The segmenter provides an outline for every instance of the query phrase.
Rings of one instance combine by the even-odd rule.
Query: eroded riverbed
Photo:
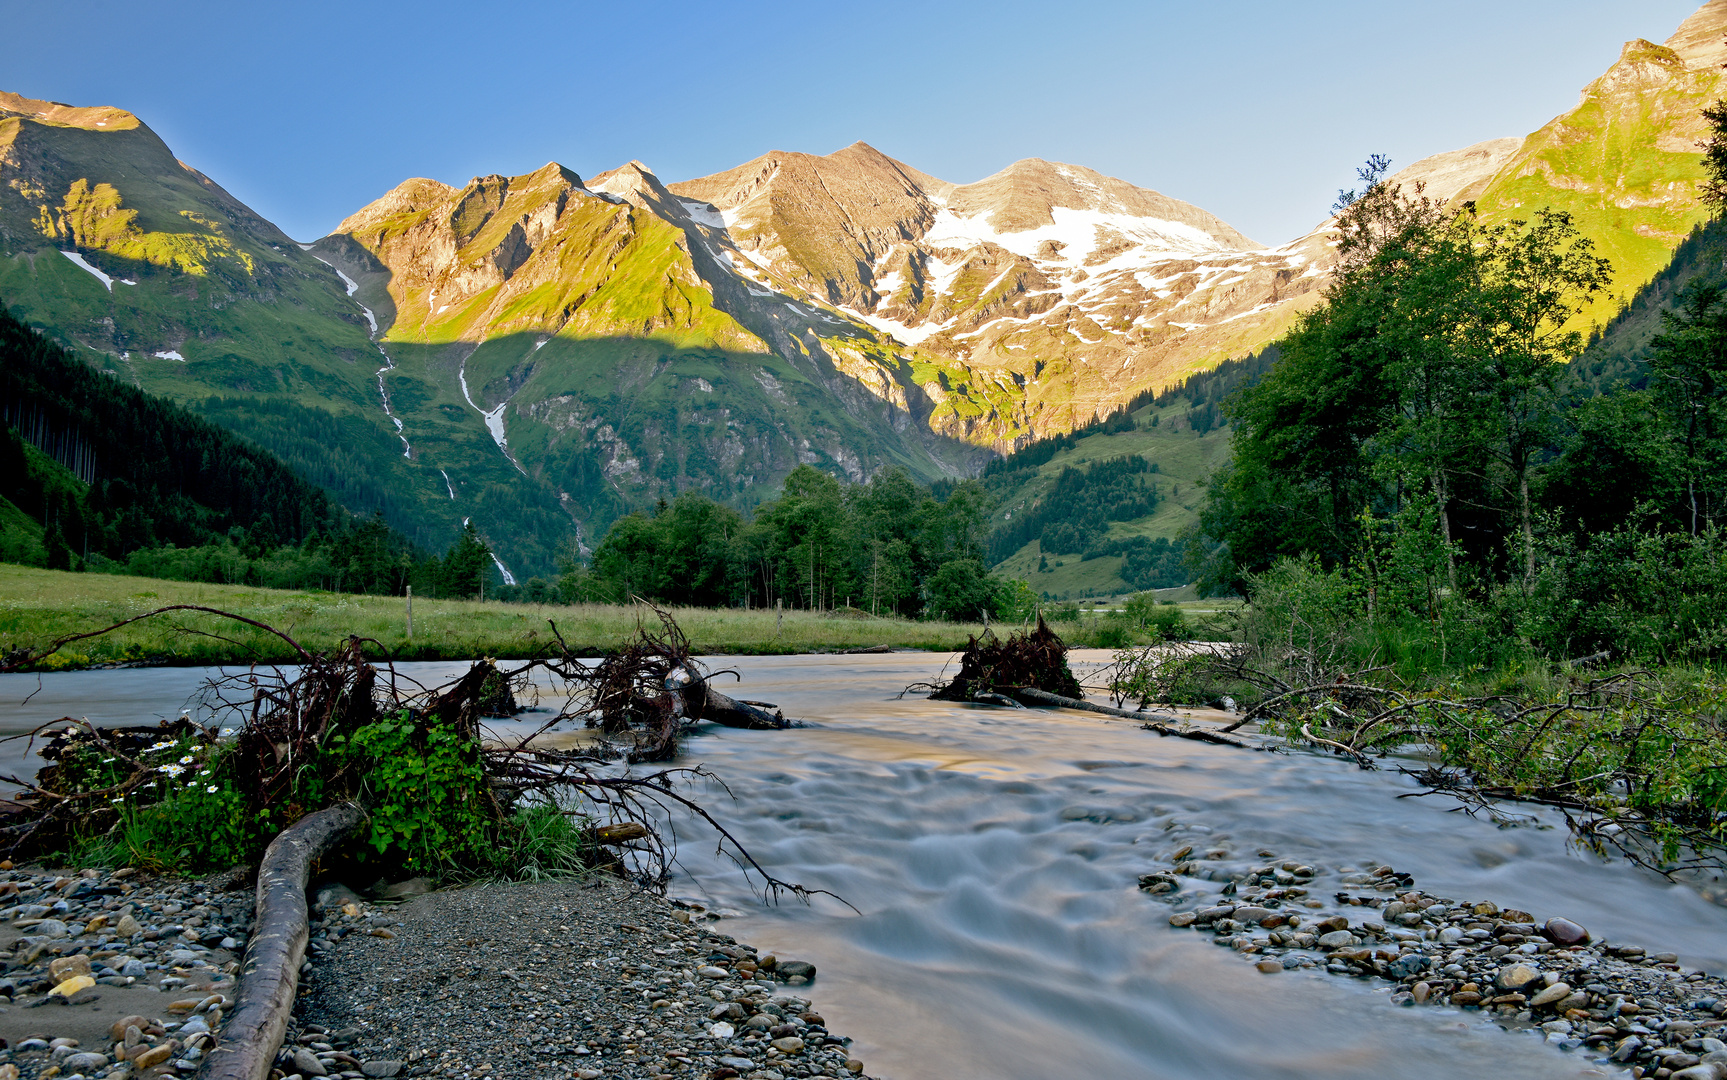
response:
[[[816,962],[822,974],[807,992],[877,1074],[889,1077],[1420,1077],[1589,1075],[1601,1067],[1524,1035],[1506,1034],[1474,1011],[1391,1006],[1384,986],[1307,971],[1262,974],[1206,937],[1168,926],[1170,907],[1136,889],[1137,875],[1158,867],[1178,827],[1251,860],[1261,848],[1329,869],[1382,862],[1412,874],[1425,891],[1576,919],[1600,937],[1678,952],[1684,965],[1727,971],[1727,914],[1687,889],[1568,850],[1563,826],[1504,829],[1454,812],[1440,799],[1396,799],[1412,782],[1310,753],[1268,754],[1164,738],[1107,718],[953,705],[895,696],[905,684],[934,677],[945,658],[923,654],[732,659],[747,697],[771,700],[811,726],[779,733],[708,730],[687,741],[686,761],[705,763],[730,786],[697,794],[775,875],[842,894],[862,915],[826,899],[764,908],[742,874],[693,823],[681,823],[681,874],[672,892],[747,913],[723,928],[764,948]],[[36,686],[35,676],[0,678],[7,728],[71,713],[111,723],[177,716],[202,673],[158,670],[51,674],[27,707],[14,704]],[[425,664],[404,669],[425,681],[463,665]]]

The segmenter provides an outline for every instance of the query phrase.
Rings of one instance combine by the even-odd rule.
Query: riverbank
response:
[[[321,1057],[328,1072],[358,1066],[366,1076],[637,1078],[748,1077],[754,1080],[863,1075],[864,1062],[852,1057],[807,996],[816,968],[789,958],[770,958],[722,933],[723,925],[607,878],[471,886],[427,894],[389,912],[370,911],[354,897],[346,907],[328,906],[314,924],[310,974],[297,1006],[289,1051],[277,1062],[286,1074],[312,1075],[292,1053]]]
[[[281,629],[312,650],[333,650],[351,635],[374,640],[376,656],[405,660],[465,659],[483,656],[512,660],[544,655],[556,646],[551,624],[578,655],[599,655],[633,633],[640,619],[654,617],[645,608],[617,605],[548,605],[414,599],[412,637],[408,636],[405,598],[275,590],[96,574],[77,574],[0,563],[0,653],[41,646],[63,636],[92,631],[165,605],[196,604],[218,608]],[[951,651],[963,648],[969,636],[982,632],[982,625],[869,617],[863,613],[677,608],[669,610],[699,655],[775,655],[880,648]],[[55,669],[122,663],[202,665],[292,661],[293,655],[282,640],[261,630],[193,612],[155,618],[70,646],[44,667]]]
[[[815,968],[790,959],[770,959],[722,933],[722,925],[607,877],[467,887],[423,895],[401,905],[373,905],[339,888],[320,890],[294,1023],[279,1061],[280,1075],[379,1077],[749,1077],[753,1080],[862,1076],[864,1070],[806,996]],[[232,1004],[251,917],[252,892],[241,883],[156,877],[130,872],[0,870],[0,890],[12,905],[1,913],[0,949],[11,954],[0,992],[0,1080],[187,1074],[199,1068]]]

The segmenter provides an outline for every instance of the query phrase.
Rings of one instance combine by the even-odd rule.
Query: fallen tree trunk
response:
[[[1248,744],[1208,730],[1175,728],[1159,720],[1179,720],[1176,716],[1169,714],[1138,712],[1101,705],[1029,687],[1006,689],[1010,695],[1029,705],[1062,707],[1092,712],[1122,718],[1142,721],[1144,728],[1166,735],[1249,749]]]
[[[731,698],[714,690],[703,680],[700,684],[705,692],[705,698],[699,711],[692,714],[698,718],[715,722],[728,727],[753,730],[780,730],[792,726],[780,715],[769,712],[753,704]]]
[[[290,1019],[309,934],[306,889],[312,863],[366,820],[366,813],[355,803],[344,803],[312,813],[283,831],[270,844],[259,866],[254,932],[248,945],[233,1012],[199,1075],[204,1080],[268,1080]]]

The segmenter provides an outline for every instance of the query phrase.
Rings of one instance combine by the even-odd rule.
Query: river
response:
[[[906,684],[935,677],[946,658],[923,653],[839,657],[727,658],[715,663],[741,672],[741,696],[771,700],[810,726],[778,733],[707,729],[687,740],[683,763],[705,763],[731,790],[705,785],[693,791],[774,875],[841,895],[862,914],[825,898],[769,906],[695,822],[681,823],[677,894],[743,913],[718,925],[741,940],[818,965],[820,978],[806,991],[875,1075],[901,1080],[929,1077],[1028,1080],[1074,1077],[1569,1077],[1601,1074],[1592,1063],[1458,1009],[1393,1007],[1383,986],[1304,971],[1265,975],[1204,935],[1168,926],[1170,907],[1134,887],[1183,837],[1230,849],[1249,862],[1261,848],[1327,869],[1388,862],[1430,893],[1573,918],[1601,937],[1679,953],[1684,965],[1727,971],[1727,913],[1686,888],[1570,850],[1562,821],[1505,829],[1454,811],[1440,798],[1394,798],[1416,788],[1408,778],[1307,752],[1273,755],[1162,737],[1111,718],[967,706],[896,696]],[[0,676],[0,721],[8,732],[70,713],[109,723],[169,718],[188,705],[204,673],[191,668],[47,674],[38,689],[36,676]],[[422,682],[461,671],[461,663],[403,665]],[[15,743],[0,767],[21,767]]]

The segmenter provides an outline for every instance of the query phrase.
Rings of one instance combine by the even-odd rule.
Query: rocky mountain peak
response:
[[[1692,69],[1709,68],[1720,70],[1727,62],[1727,0],[1709,0],[1684,21],[1663,45],[1675,53]]]
[[[667,218],[674,218],[682,215],[684,211],[680,202],[645,164],[637,160],[632,160],[624,165],[592,177],[585,187],[590,193],[623,201],[642,208],[650,209]]]
[[[27,98],[15,93],[0,91],[0,120],[19,117],[55,125],[102,131],[130,130],[143,126],[136,116],[122,109],[111,107],[78,107],[55,102]]]
[[[446,199],[459,189],[429,178],[411,178],[402,182],[385,194],[344,219],[332,232],[346,234],[354,234],[372,231],[383,221],[401,215],[418,213]]]
[[[999,233],[1019,233],[1056,226],[1058,216],[1074,219],[1074,215],[1057,215],[1061,209],[1096,218],[1149,219],[1178,227],[1164,230],[1173,241],[1239,251],[1263,250],[1263,245],[1253,242],[1216,217],[1195,206],[1081,166],[1032,158],[1019,161],[981,181],[955,188],[947,200],[947,209],[960,218],[979,218]]]
[[[1441,202],[1466,201],[1475,197],[1492,177],[1515,155],[1524,141],[1518,137],[1506,137],[1481,142],[1458,150],[1443,152],[1420,160],[1390,177],[1388,182],[1402,186],[1406,194],[1413,196],[1416,186],[1420,184],[1423,196]]]

